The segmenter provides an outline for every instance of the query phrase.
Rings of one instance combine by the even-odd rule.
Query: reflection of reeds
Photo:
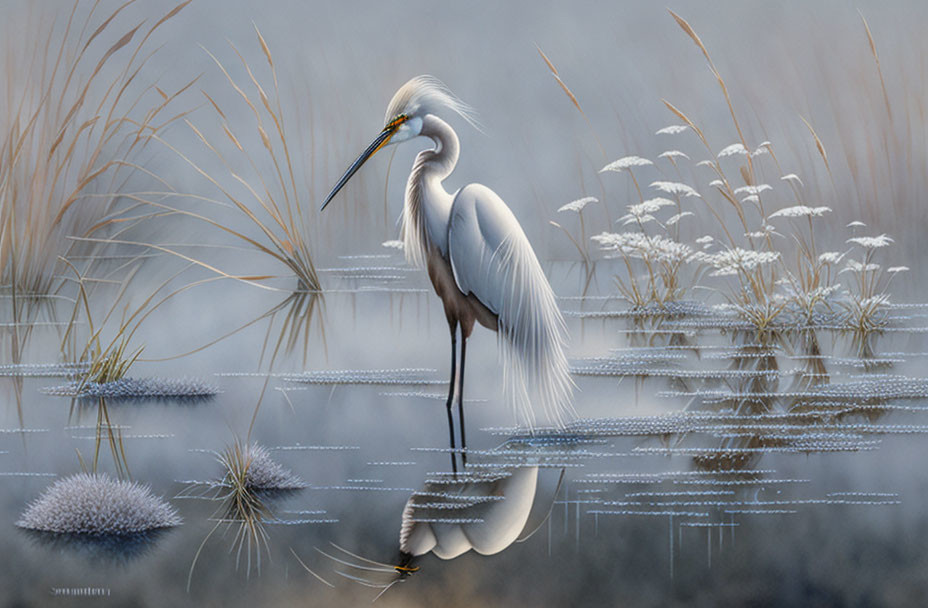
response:
[[[278,336],[269,359],[268,368],[272,369],[275,361],[282,348],[284,353],[293,352],[298,346],[302,345],[302,365],[306,365],[309,352],[309,342],[311,321],[322,303],[321,294],[299,291],[290,295],[278,305],[269,310],[264,316],[268,318],[268,328],[262,348],[259,363],[259,367],[266,354],[268,343],[273,335],[275,320],[282,315],[281,323]],[[321,338],[325,346],[325,335],[321,322],[319,326]]]
[[[162,305],[170,299],[192,287],[214,279],[196,281],[164,293],[173,281],[191,266],[186,266],[159,284],[141,303],[134,307],[126,302],[128,289],[140,266],[133,267],[119,283],[115,294],[110,294],[111,304],[102,317],[94,316],[91,300],[92,291],[87,285],[88,281],[94,284],[94,278],[81,275],[69,260],[61,261],[75,276],[78,293],[68,327],[62,339],[61,352],[82,369],[73,387],[75,394],[80,396],[89,384],[105,386],[120,382],[140,356],[144,346],[132,346],[134,336],[143,322]],[[120,430],[112,425],[104,396],[100,394],[97,400],[97,429],[92,471],[97,472],[101,444],[105,438],[111,449],[117,473],[120,477],[130,475]],[[85,316],[89,334],[83,342],[77,332],[77,320]],[[108,342],[103,337],[106,330],[113,332]],[[121,311],[121,316],[116,320],[115,311]]]
[[[97,401],[97,414],[95,436],[95,445],[91,471],[95,476],[97,472],[101,445],[105,439],[110,449],[117,474],[120,478],[128,477],[130,473],[122,435],[122,430],[112,424],[105,399],[101,396]]]

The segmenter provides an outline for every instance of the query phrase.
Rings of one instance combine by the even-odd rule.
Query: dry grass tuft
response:
[[[153,53],[143,54],[151,34],[188,4],[189,0],[175,7],[153,26],[143,31],[140,23],[109,46],[101,49],[98,38],[103,36],[130,1],[117,8],[88,36],[83,36],[96,16],[92,9],[79,35],[75,35],[77,2],[72,9],[63,33],[50,27],[40,49],[19,73],[11,68],[7,73],[7,89],[24,91],[21,96],[2,105],[0,157],[0,274],[3,284],[23,294],[45,294],[53,290],[58,257],[75,248],[63,237],[87,233],[111,213],[118,198],[118,188],[134,172],[146,170],[131,162],[157,134],[177,118],[163,118],[164,111],[187,87],[172,95],[158,94],[155,85],[133,86]],[[85,195],[93,189],[104,194],[93,201]],[[6,50],[13,56],[19,54],[15,48]],[[124,62],[112,65],[119,57]]]
[[[120,205],[120,194],[134,177],[158,178],[135,161],[148,146],[152,138],[184,114],[167,115],[168,110],[192,82],[170,95],[159,89],[146,76],[146,66],[155,53],[148,44],[153,34],[187,5],[189,0],[177,5],[149,28],[144,22],[128,28],[115,41],[110,34],[124,19],[123,11],[134,2],[123,3],[106,16],[100,16],[95,3],[81,23],[77,1],[59,26],[49,25],[40,37],[27,39],[35,48],[17,48],[13,36],[7,37],[5,83],[8,94],[0,97],[0,285],[12,294],[13,321],[26,329],[13,333],[12,357],[18,361],[31,322],[36,316],[36,302],[67,290],[68,285],[61,259],[70,256],[94,261],[99,247],[93,242],[68,241],[68,236],[86,236],[108,230],[122,233],[146,219],[124,215],[136,207]]]
[[[222,503],[216,513],[216,523],[204,539],[194,557],[188,575],[188,592],[191,585],[194,570],[200,554],[210,537],[221,527],[235,527],[232,548],[236,554],[236,569],[240,568],[243,551],[246,559],[246,576],[250,574],[254,555],[256,567],[260,571],[262,550],[269,552],[268,535],[264,523],[273,517],[271,510],[263,498],[263,488],[255,484],[255,480],[268,481],[272,478],[280,481],[286,477],[288,486],[294,487],[298,480],[267,457],[267,451],[237,439],[216,456],[223,470],[223,479],[218,483],[212,485],[217,491],[213,499]],[[259,468],[258,475],[253,471],[253,467]]]
[[[212,138],[190,118],[183,119],[197,140],[227,171],[226,175],[212,174],[192,158],[164,139],[159,140],[220,193],[222,199],[190,198],[211,203],[210,209],[220,209],[224,214],[200,213],[151,201],[146,202],[160,211],[175,213],[201,221],[285,266],[296,279],[295,291],[319,293],[321,284],[312,259],[307,218],[303,210],[311,207],[305,199],[305,188],[299,187],[281,104],[276,66],[266,41],[256,27],[256,35],[271,77],[271,88],[267,89],[261,82],[252,66],[234,45],[230,45],[246,75],[245,79],[237,80],[215,54],[206,51],[225,78],[233,93],[231,102],[202,90],[207,109],[211,110],[222,133],[222,138]],[[240,276],[225,272],[200,260],[194,260],[173,250],[159,249],[195,262],[227,278],[233,278],[268,289],[267,281],[277,276],[269,273],[258,276]],[[223,108],[234,101],[243,104],[252,120],[247,124],[229,122],[229,110]],[[234,168],[243,163],[249,167],[255,177],[250,179]],[[249,229],[237,230],[231,220],[243,220]],[[238,212],[237,217],[231,219],[227,213],[230,208]]]

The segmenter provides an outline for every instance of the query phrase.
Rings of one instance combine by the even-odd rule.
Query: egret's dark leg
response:
[[[456,341],[457,327],[458,323],[455,319],[454,321],[449,321],[451,336],[451,348],[452,352],[451,361],[451,374],[447,399],[446,406],[448,420],[452,467],[453,472],[456,474],[455,438],[453,420],[452,410],[456,381],[456,354],[457,346]]]
[[[464,374],[466,348],[466,344],[467,338],[462,330],[461,359],[460,371],[458,380],[459,384],[458,397],[459,419],[461,436],[462,453],[461,451],[462,464],[466,466],[466,445],[463,398]]]

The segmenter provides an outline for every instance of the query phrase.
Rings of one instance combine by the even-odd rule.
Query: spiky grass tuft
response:
[[[272,459],[268,449],[256,443],[248,444],[235,443],[226,450],[219,459],[225,470],[224,485],[234,490],[242,487],[242,491],[259,492],[301,489],[306,487],[305,483],[293,473]]]
[[[174,508],[160,498],[152,494],[150,488],[134,482],[113,479],[105,475],[81,473],[57,481],[44,491],[42,495],[29,505],[16,524],[20,528],[62,534],[101,535],[127,535],[181,525],[182,521]]]
[[[203,399],[215,396],[219,391],[218,387],[198,379],[150,378],[123,378],[118,380],[100,383],[75,381],[68,384],[42,389],[45,394],[60,396],[85,398],[89,399],[104,398],[111,400],[166,399]]]
[[[215,526],[204,539],[192,562],[188,576],[188,590],[192,582],[193,572],[203,547],[215,531],[224,526],[233,526],[235,530],[232,546],[236,553],[236,569],[240,566],[243,551],[246,558],[246,575],[250,575],[254,555],[256,566],[260,572],[262,550],[269,551],[266,523],[273,515],[265,499],[273,492],[298,489],[306,486],[300,479],[271,459],[266,449],[257,445],[236,440],[216,456],[224,472],[222,480],[212,486],[218,489],[214,499],[221,502]]]

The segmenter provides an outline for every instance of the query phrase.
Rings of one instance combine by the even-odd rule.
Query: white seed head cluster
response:
[[[763,226],[760,230],[752,232],[746,233],[745,232],[745,236],[749,238],[764,238],[768,236],[773,234],[780,235],[777,232],[776,234],[774,226],[768,224]]]
[[[825,206],[812,207],[804,205],[797,205],[781,209],[771,214],[768,219],[779,217],[795,218],[800,217],[819,217],[833,210],[829,207]]]
[[[737,274],[741,271],[750,271],[760,266],[772,263],[780,258],[780,252],[772,251],[760,251],[746,250],[739,247],[734,247],[712,254],[697,251],[693,256],[693,260],[711,265],[716,269],[709,276],[727,276]]]
[[[580,213],[588,204],[598,202],[597,198],[591,196],[578,199],[564,205],[557,210],[559,212],[563,212],[570,211]]]
[[[650,184],[651,187],[663,192],[684,197],[700,197],[697,191],[690,186],[689,185],[677,182],[661,181],[655,181]]]
[[[621,172],[632,167],[653,165],[653,162],[647,159],[637,156],[632,155],[630,156],[622,157],[608,164],[601,169],[600,173],[608,171],[617,172]]]
[[[604,233],[591,237],[593,241],[599,244],[606,253],[606,258],[616,258],[625,255],[634,258],[645,259],[662,263],[680,263],[688,261],[694,254],[694,250],[687,245],[666,237],[645,235],[639,232],[609,233]]]
[[[695,216],[694,212],[687,211],[682,212],[672,216],[666,221],[666,225],[671,226],[677,223],[684,218],[690,216]]]
[[[747,194],[748,195],[759,195],[765,191],[772,190],[772,187],[768,184],[760,184],[755,186],[748,185],[740,187],[734,189],[734,193],[737,195]]]
[[[854,237],[847,240],[848,243],[855,244],[865,249],[873,249],[885,247],[892,243],[893,239],[884,234],[873,237]]]
[[[819,255],[818,258],[819,262],[823,264],[836,264],[840,262],[843,258],[845,254],[843,253],[831,251],[832,252],[825,252]]]
[[[670,135],[682,133],[688,129],[688,126],[684,125],[669,125],[658,130],[655,134],[660,135]]]
[[[658,158],[666,158],[670,159],[679,158],[684,158],[689,159],[690,157],[686,154],[681,151],[677,150],[668,150],[658,155]]]
[[[772,143],[768,141],[763,141],[749,156],[754,157],[761,155],[769,153],[769,149]]]
[[[160,498],[152,494],[149,487],[134,482],[113,479],[105,475],[96,475],[81,473],[57,481],[44,491],[41,496],[28,506],[16,525],[23,528],[54,533],[100,535],[125,535],[180,525],[182,520],[173,507]]]
[[[719,158],[736,155],[747,155],[748,153],[744,146],[740,143],[734,143],[722,149],[717,155]]]
[[[858,273],[871,272],[879,270],[881,266],[875,263],[865,263],[857,260],[849,259],[846,263],[845,268],[840,272],[851,272]]]
[[[627,206],[629,213],[619,219],[625,225],[632,223],[646,223],[655,219],[652,214],[656,213],[661,209],[668,206],[673,206],[677,203],[665,198],[658,197],[646,200],[640,203]]]

